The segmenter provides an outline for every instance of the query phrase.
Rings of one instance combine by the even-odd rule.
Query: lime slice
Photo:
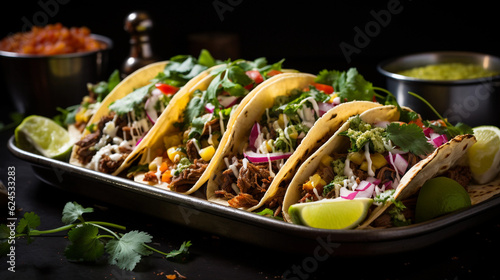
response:
[[[332,229],[350,229],[355,227],[361,223],[366,217],[369,209],[373,202],[373,199],[367,198],[358,198],[353,200],[339,199],[326,199],[308,203],[298,203],[290,206],[289,213],[294,223],[317,228]]]
[[[493,126],[480,126],[473,129],[477,141],[468,151],[468,158],[469,164],[473,177],[477,183],[482,184],[488,183],[496,177],[500,172],[500,128]]]
[[[454,180],[446,177],[436,177],[425,182],[418,195],[415,211],[415,219],[417,223],[429,220],[448,213],[464,208],[468,207],[472,204],[470,198],[464,187]]]
[[[58,159],[63,159],[67,157],[71,150],[73,143],[67,130],[62,127],[51,119],[45,117],[34,115],[32,115],[25,118],[19,126],[15,130],[15,139],[18,147],[24,150],[35,151],[46,157]]]

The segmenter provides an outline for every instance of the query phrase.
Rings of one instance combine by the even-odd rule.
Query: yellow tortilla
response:
[[[120,82],[103,100],[98,110],[89,121],[87,125],[97,124],[102,118],[110,113],[109,106],[114,102],[126,96],[138,88],[148,85],[157,74],[163,71],[168,62],[169,61],[162,61],[160,62],[152,63],[135,71]],[[117,175],[127,168],[137,157],[140,152],[147,146],[148,142],[143,140],[147,139],[147,135],[135,148],[133,152],[128,156],[122,164],[112,175]],[[210,69],[208,69],[186,83],[174,96],[174,97],[170,103],[179,95],[184,95],[193,86],[206,76],[209,74]],[[79,146],[74,146],[70,159],[70,164],[82,166],[81,162],[75,157]],[[148,135],[155,130],[159,122],[158,120],[150,130]],[[82,139],[91,132],[85,130],[80,139]],[[170,106],[169,105],[159,117],[163,116]]]
[[[247,144],[249,135],[254,122],[259,120],[266,110],[274,105],[275,97],[291,94],[294,89],[302,89],[312,84],[316,76],[304,73],[280,74],[280,78],[273,83],[268,84],[259,91],[251,101],[247,104],[234,124],[235,128],[230,135],[224,150],[218,158],[217,166],[215,166],[207,185],[207,198],[209,201],[228,206],[227,200],[218,197],[214,194],[219,188],[220,183],[222,179],[222,173],[226,166],[224,160],[225,157],[243,154],[243,150]],[[309,155],[332,135],[349,117],[363,112],[371,108],[382,106],[381,104],[365,101],[355,101],[353,102],[343,103],[330,110],[318,119],[301,143],[276,175],[264,196],[257,205],[243,210],[252,211],[258,209],[275,196],[282,181],[289,181],[295,173],[296,170]]]
[[[175,124],[183,121],[183,113],[191,98],[192,93],[197,90],[206,91],[215,76],[207,75],[196,84],[180,95],[176,95],[171,101],[167,108],[169,114],[162,114],[157,122],[159,125],[158,129],[148,135],[143,141],[148,143],[136,149],[136,155],[140,156],[139,164],[148,164],[158,155],[158,151],[165,151],[163,140],[164,136],[184,132],[178,132],[175,126]],[[279,74],[268,79],[258,85],[246,95],[232,112],[225,129],[224,133],[214,154],[207,167],[199,179],[190,189],[185,192],[179,192],[185,194],[190,194],[199,189],[202,185],[206,183],[214,167],[220,158],[220,155],[229,137],[235,126],[234,123],[247,103],[251,100],[259,90],[269,84],[271,84],[281,76],[286,74]],[[149,184],[143,180],[145,172],[139,172],[134,175],[134,181]],[[162,182],[153,185],[161,189],[170,190],[168,183]]]
[[[466,153],[467,149],[475,143],[475,137],[471,135],[461,135],[452,139],[438,148],[431,154],[416,164],[402,177],[394,195],[397,200],[402,200],[407,198],[414,194],[418,191],[425,181],[445,172],[463,157]],[[284,199],[283,214],[285,220],[291,223],[291,219],[288,213],[288,208],[293,204],[297,203],[300,198],[300,185],[307,181],[309,177],[316,171],[323,156],[337,152],[341,153],[347,151],[350,145],[350,140],[346,137],[342,137],[338,136],[339,133],[345,131],[349,128],[349,123],[346,123],[319,149],[301,166],[290,184]],[[361,120],[370,123],[376,123],[382,121],[395,121],[399,120],[399,112],[396,107],[391,105],[372,109],[360,115]],[[384,205],[377,207],[369,216],[358,228],[365,228],[385,211],[390,206],[390,202]]]

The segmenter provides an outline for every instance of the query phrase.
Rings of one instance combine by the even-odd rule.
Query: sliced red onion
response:
[[[214,105],[210,103],[206,103],[205,106],[205,110],[209,112],[209,113],[213,113],[215,109],[215,106]]]
[[[155,88],[151,90],[151,95],[155,95],[158,96],[163,94],[161,90],[157,88]]]
[[[364,180],[360,182],[360,183],[358,186],[355,191],[358,191],[358,193],[356,196],[356,197],[360,197],[369,198],[373,197],[373,194],[375,190],[375,187],[376,185]]]
[[[388,182],[384,183],[384,186],[385,190],[392,189],[393,187],[392,188],[393,182],[391,181],[386,181]]]
[[[448,141],[448,140],[445,134],[440,135],[436,133],[430,133],[429,137],[430,137],[429,143],[430,143],[436,148],[442,145]]]
[[[261,129],[260,128],[260,124],[257,122],[255,122],[251,130],[249,138],[249,146],[253,149],[251,150],[256,150],[259,148],[256,142],[260,134]]]
[[[334,98],[332,103],[335,105],[335,106],[340,104],[341,102],[341,100],[339,96],[338,96]]]
[[[159,95],[153,95],[147,99],[144,106],[145,111],[146,115],[151,122],[152,123],[154,124],[157,120],[158,119],[158,115],[156,110],[155,107],[155,103],[158,101]]]
[[[222,106],[225,108],[231,107],[232,106],[236,104],[238,100],[238,97],[234,96],[230,96],[222,95],[220,96],[217,97],[217,98],[221,106]]]
[[[321,116],[334,107],[335,107],[335,104],[331,103],[317,102],[318,106],[319,115]]]
[[[408,162],[405,160],[401,154],[392,154],[390,151],[388,156],[386,156],[386,160],[392,164],[398,172],[399,174],[403,175],[408,167]]]
[[[435,132],[434,131],[432,128],[428,127],[427,127],[423,129],[424,134],[426,137],[430,137],[430,134]]]
[[[349,190],[345,187],[341,187],[343,188],[340,188],[340,197],[345,199],[352,200],[356,197],[359,192],[360,191],[353,191]]]
[[[376,127],[386,128],[390,123],[389,121],[381,121],[376,123],[373,125]]]
[[[250,162],[257,163],[272,161],[284,159],[287,159],[293,153],[291,152],[284,153],[282,152],[277,152],[273,153],[261,154],[251,151],[248,151],[244,152],[244,155]]]
[[[369,177],[365,180],[373,184],[378,185],[381,183],[381,180],[374,177]]]
[[[138,146],[141,141],[142,141],[143,137],[139,138],[140,139],[136,142],[135,146]]]

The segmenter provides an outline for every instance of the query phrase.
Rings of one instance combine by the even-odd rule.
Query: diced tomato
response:
[[[259,84],[264,81],[264,79],[260,72],[257,70],[248,70],[250,71],[246,71],[246,75],[250,77],[256,84]]]
[[[161,181],[166,183],[170,183],[172,178],[172,175],[170,170],[166,170],[161,176]]]
[[[166,95],[171,95],[176,93],[179,89],[179,88],[168,84],[162,83],[156,83],[155,86],[157,88],[163,93]]]
[[[323,84],[317,83],[313,83],[313,86],[317,89],[324,92],[326,94],[332,94],[334,92],[334,88],[331,86]]]
[[[270,70],[266,75],[267,77],[271,77],[282,73],[282,71],[276,70],[272,69],[274,70]]]
[[[162,163],[159,170],[161,171],[159,172],[165,172],[168,168],[168,163],[166,162],[162,162]]]
[[[419,118],[415,120],[413,120],[409,122],[410,124],[413,123],[417,125],[422,128],[424,128],[424,125],[421,119]]]

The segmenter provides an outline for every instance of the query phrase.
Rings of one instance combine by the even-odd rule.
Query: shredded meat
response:
[[[393,168],[387,165],[385,166],[384,166],[378,170],[375,177],[381,181],[381,184],[385,184],[385,183],[390,181],[394,182],[397,177],[396,172]]]
[[[234,208],[244,207],[247,208],[257,205],[259,202],[258,200],[254,199],[252,195],[245,193],[239,193],[239,194],[228,201],[229,205]]]
[[[195,160],[200,158],[198,151],[198,150],[194,141],[195,141],[194,139],[190,139],[186,144],[186,150],[187,156],[191,162]]]
[[[103,155],[101,159],[99,161],[98,167],[98,171],[109,174],[112,173],[118,169],[124,161],[128,154],[123,154],[120,159],[116,161],[112,160],[108,155]]]
[[[171,190],[179,192],[184,192],[190,189],[199,179],[209,164],[203,160],[199,159],[195,159],[193,163],[189,167],[185,169],[177,176],[173,178],[169,186]]]
[[[211,131],[212,133],[215,131],[220,131],[220,122],[218,118],[214,118],[214,119],[205,123],[202,133],[202,135],[209,135]]]
[[[350,167],[355,177],[360,179],[361,180],[366,180],[368,177],[368,173],[365,171],[358,168],[360,167],[356,164],[352,162],[350,162]]]
[[[95,144],[99,141],[100,135],[100,131],[96,131],[96,132],[89,134],[79,141],[74,144],[79,147],[76,150],[76,155],[77,157],[80,161],[84,165],[90,162],[93,156],[96,152],[94,148]]]
[[[153,184],[157,184],[158,182],[158,178],[155,173],[154,171],[150,171],[144,174],[144,176],[143,181],[148,182]]]
[[[274,178],[270,176],[269,163],[255,163],[247,162],[247,168],[243,168],[242,160],[233,156],[232,163],[239,172],[239,177],[236,178],[232,169],[226,169],[222,174],[222,180],[220,190],[215,193],[220,197],[229,198],[228,202],[233,208],[248,207],[256,205],[264,195]],[[233,187],[234,183],[240,192],[237,195]],[[273,172],[277,172],[277,168],[276,164],[272,164]],[[231,193],[234,197],[227,195]]]

